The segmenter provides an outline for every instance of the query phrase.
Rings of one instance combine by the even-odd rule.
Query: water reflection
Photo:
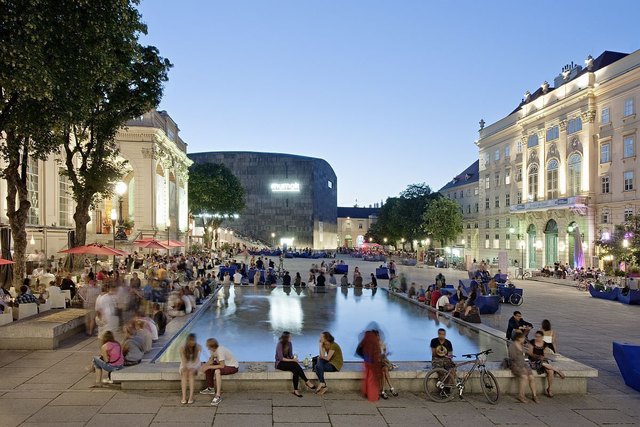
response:
[[[357,360],[355,353],[359,333],[372,321],[377,321],[387,334],[386,342],[393,361],[424,360],[430,359],[429,343],[440,327],[447,329],[447,337],[452,341],[456,355],[492,348],[495,352],[491,360],[502,360],[506,354],[504,343],[489,335],[476,332],[435,313],[425,310],[384,291],[376,289],[329,288],[317,293],[308,289],[292,288],[236,287],[231,286],[219,292],[218,298],[161,356],[160,361],[179,361],[179,348],[189,332],[194,332],[203,348],[207,338],[216,337],[221,344],[231,349],[239,361],[270,361],[274,359],[275,344],[282,331],[288,330],[294,334],[295,350],[301,357],[317,352],[317,336],[324,330],[330,331],[342,347],[345,360]]]

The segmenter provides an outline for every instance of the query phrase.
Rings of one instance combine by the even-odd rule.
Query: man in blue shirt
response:
[[[26,285],[22,285],[20,289],[20,295],[16,298],[15,302],[18,306],[21,304],[34,303],[38,304],[38,302],[34,295],[30,293],[30,288]]]

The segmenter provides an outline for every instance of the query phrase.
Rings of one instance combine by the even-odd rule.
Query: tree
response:
[[[161,57],[155,47],[141,45],[138,41],[139,34],[146,34],[147,26],[141,22],[141,16],[135,7],[137,0],[109,0],[106,8],[104,2],[70,2],[64,12],[67,21],[77,29],[75,49],[70,55],[69,73],[65,86],[73,88],[74,95],[68,105],[64,124],[57,134],[64,149],[66,170],[60,172],[69,178],[76,207],[74,214],[76,246],[85,244],[87,224],[90,220],[89,212],[100,198],[112,196],[114,182],[122,177],[127,162],[118,159],[119,150],[115,140],[116,133],[128,120],[141,115],[158,105],[162,96],[163,84],[167,79],[167,73],[171,65],[169,61]],[[77,22],[84,23],[78,29]]]
[[[189,190],[188,194],[189,208],[192,215],[201,216],[203,219],[205,247],[210,248],[215,232],[225,219],[232,215],[241,213],[245,206],[245,192],[239,179],[223,164],[213,163],[195,163],[190,167],[189,176]]]
[[[431,202],[423,213],[423,230],[434,239],[440,241],[443,248],[449,240],[453,240],[461,233],[463,228],[462,224],[463,218],[458,204],[450,199],[440,198]]]
[[[27,244],[26,227],[29,211],[32,206],[28,186],[28,163],[46,159],[59,146],[51,131],[59,125],[61,116],[60,107],[65,101],[60,95],[60,79],[66,72],[65,65],[67,60],[68,46],[74,43],[73,33],[60,30],[59,23],[65,19],[59,15],[58,2],[34,0],[0,0],[0,154],[4,162],[0,175],[7,181],[7,214],[13,239],[14,259],[14,286],[19,287],[25,274],[25,256]]]
[[[602,237],[594,242],[596,246],[600,248],[599,255],[600,259],[611,256],[613,260],[617,261],[616,265],[621,262],[637,265],[640,264],[640,214],[630,218],[622,224],[616,225],[613,232],[606,238]]]

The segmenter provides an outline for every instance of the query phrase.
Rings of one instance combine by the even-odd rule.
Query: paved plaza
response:
[[[640,424],[640,394],[625,386],[619,374],[611,353],[611,341],[616,340],[640,342],[640,329],[636,324],[640,308],[592,298],[572,287],[528,281],[521,284],[525,291],[524,303],[520,308],[526,319],[537,325],[545,318],[549,318],[559,335],[559,347],[562,354],[598,369],[600,377],[589,380],[589,393],[585,396],[557,396],[551,399],[540,394],[541,404],[517,404],[513,396],[506,396],[495,406],[488,405],[481,396],[471,395],[461,401],[439,404],[427,401],[422,394],[401,393],[399,397],[373,403],[366,402],[356,393],[327,393],[323,398],[307,392],[302,400],[287,393],[225,393],[219,408],[209,407],[210,397],[197,395],[195,404],[188,407],[180,405],[179,392],[121,392],[117,388],[89,390],[94,378],[86,369],[97,348],[96,340],[80,337],[70,340],[57,351],[0,351],[0,427],[17,426],[163,426],[176,425],[213,426],[390,426],[454,426],[529,425],[574,426]],[[429,283],[438,272],[443,272],[449,281],[466,276],[464,272],[404,267],[410,278],[420,283]],[[483,317],[483,323],[503,331],[514,307],[504,304],[498,314]],[[287,268],[292,271],[308,271],[309,261],[287,261]],[[357,262],[366,277],[378,264]],[[352,269],[356,262],[349,260]]]

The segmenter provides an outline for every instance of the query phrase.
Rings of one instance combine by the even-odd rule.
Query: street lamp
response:
[[[373,240],[372,237],[369,237],[369,242],[370,244]]]
[[[166,222],[167,232],[167,245],[169,248],[170,240],[170,231],[171,223],[170,218],[167,218]]]
[[[521,273],[522,275],[524,272],[524,251],[526,244],[524,240],[520,240],[519,245],[520,243],[521,255],[521,263],[520,267]]]
[[[233,245],[233,237],[234,231],[232,230],[230,230],[230,241],[232,247]]]
[[[629,243],[628,239],[625,238],[622,243],[622,244],[624,248],[628,248],[629,247]]]
[[[208,248],[207,249],[209,252],[211,249],[211,247],[213,243],[213,236],[212,231],[213,233],[213,227],[211,226],[208,227],[208,232],[210,236],[210,243]]]
[[[116,248],[116,233],[115,228],[116,222],[118,218],[118,214],[115,208],[114,207],[111,211],[110,219],[111,219],[113,234],[112,232],[113,240],[113,248]],[[113,271],[115,271],[116,265],[116,257],[114,253],[113,258]]]
[[[383,241],[386,245],[388,239],[385,237],[383,240]]]
[[[272,243],[272,249],[276,248],[275,247],[275,238],[276,234],[273,232],[271,233]]]
[[[119,212],[119,216],[116,218],[118,223],[117,233],[114,226],[115,240],[128,240],[123,226],[124,222],[123,213],[122,206],[123,208],[123,200],[122,196],[126,193],[127,189],[127,184],[119,180],[114,187],[114,191],[118,197]]]

